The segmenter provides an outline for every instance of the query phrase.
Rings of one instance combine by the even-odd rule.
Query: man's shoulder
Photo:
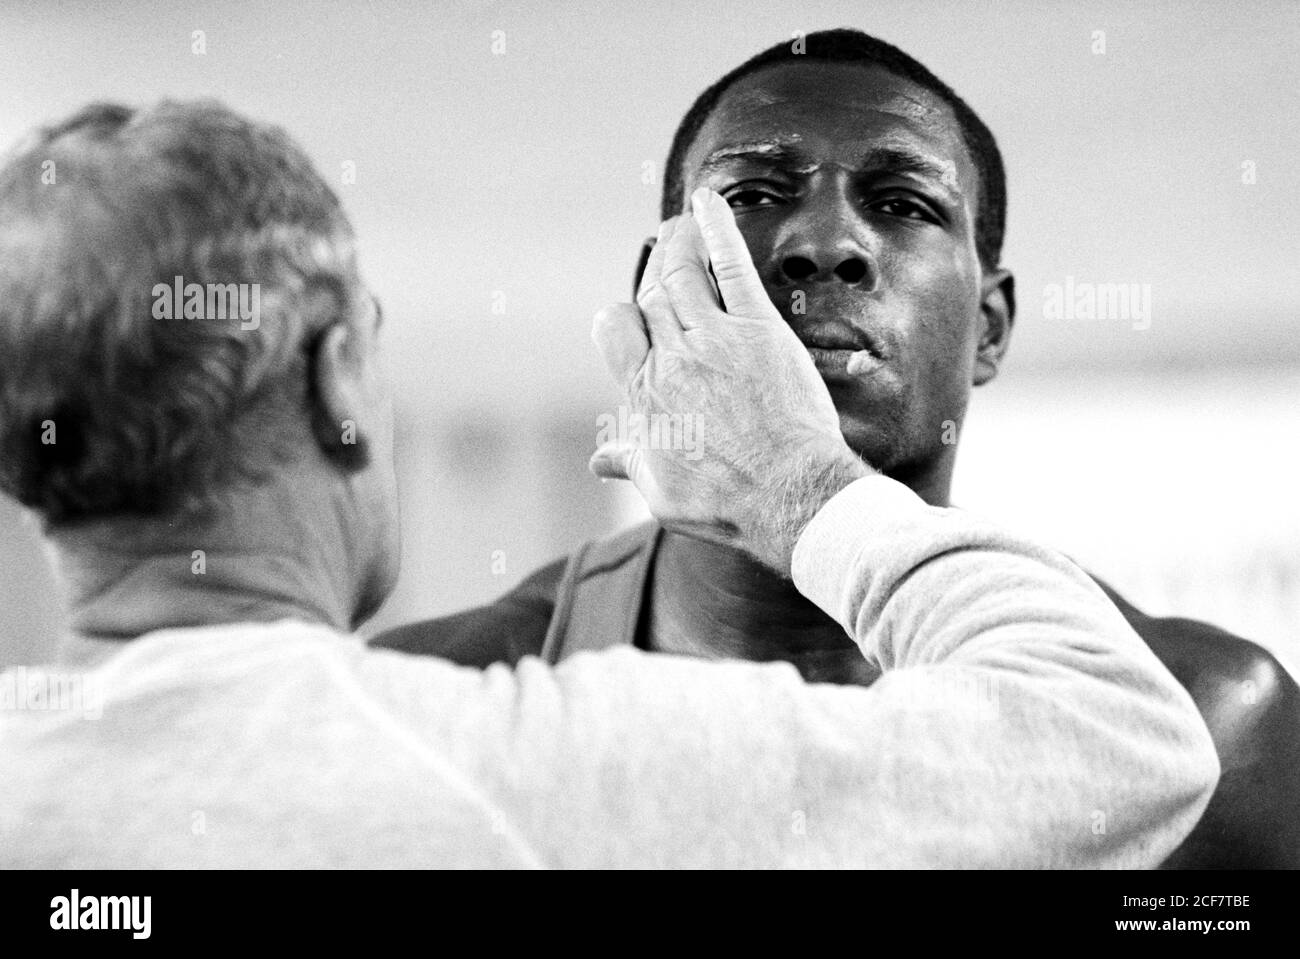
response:
[[[1227,684],[1252,683],[1263,688],[1272,688],[1283,682],[1288,674],[1276,657],[1260,645],[1212,624],[1188,618],[1152,616],[1139,609],[1105,581],[1093,576],[1094,580],[1138,634],[1182,684],[1199,700],[1198,694],[1208,694],[1207,684],[1219,687]]]
[[[356,642],[354,638],[323,624],[287,618],[268,622],[253,621],[187,626],[170,626],[151,630],[133,638],[88,636],[73,632],[61,637],[52,659],[28,668],[56,673],[75,670],[80,674],[92,670],[161,676],[171,667],[187,671],[199,670],[206,662],[228,667],[246,656],[257,657],[266,649],[283,658],[295,650],[314,652],[332,648],[335,642]]]
[[[492,602],[460,612],[387,630],[370,640],[369,646],[414,654],[438,656],[462,665],[484,667],[497,662],[514,664],[527,655],[541,655],[556,607],[572,584],[615,571],[652,548],[659,526],[647,521],[585,543],[568,556],[554,560],[525,577],[518,585]]]
[[[554,607],[557,588],[566,566],[566,559],[560,558],[533,572],[517,586],[493,602],[452,614],[411,623],[382,632],[368,641],[372,648],[392,650],[410,654],[441,657],[466,666],[485,667],[497,662],[515,663],[524,656],[540,653]]]
[[[1192,697],[1214,740],[1222,771],[1216,792],[1196,828],[1164,866],[1168,868],[1300,868],[1300,817],[1295,803],[1300,796],[1300,743],[1294,732],[1300,725],[1300,687],[1275,656],[1262,646],[1215,626],[1187,618],[1150,616],[1137,608],[1106,583],[1096,580],[1132,627]]]

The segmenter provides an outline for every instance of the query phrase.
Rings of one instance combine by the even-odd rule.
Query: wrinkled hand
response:
[[[627,395],[628,421],[641,424],[636,433],[605,444],[592,457],[590,468],[601,477],[630,479],[665,528],[741,548],[787,576],[794,543],[817,509],[844,486],[871,471],[845,444],[832,400],[808,353],[768,298],[727,203],[703,187],[692,196],[693,213],[665,221],[646,269],[636,304],[616,304],[597,313],[592,334],[614,379]],[[664,439],[691,435],[681,424],[690,424],[694,441],[688,450]],[[709,272],[710,264],[722,305],[715,294]]]

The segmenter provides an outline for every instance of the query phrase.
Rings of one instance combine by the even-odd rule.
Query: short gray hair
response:
[[[326,327],[353,314],[359,289],[352,234],[337,198],[301,150],[280,129],[244,119],[215,101],[165,102],[141,112],[113,104],[93,104],[21,142],[0,165],[0,489],[55,523],[116,514],[155,515],[201,506],[234,478],[257,479],[279,451],[297,449],[308,409],[312,347]],[[242,328],[239,320],[154,319],[153,288],[178,276],[196,284],[259,284],[261,307],[257,329]],[[336,298],[338,316],[305,309],[308,297],[322,287]]]

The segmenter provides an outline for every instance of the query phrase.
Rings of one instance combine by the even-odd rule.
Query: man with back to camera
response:
[[[806,353],[767,300],[727,205],[705,189],[665,229],[641,310],[625,304],[598,313],[593,335],[634,410],[648,415],[683,407],[730,426],[699,457],[620,447],[599,450],[593,465],[602,475],[631,477],[662,524],[743,551],[794,582],[841,623],[886,675],[870,690],[806,685],[788,664],[717,663],[624,650],[482,671],[365,648],[350,632],[384,600],[396,574],[396,500],[378,307],[358,274],[351,229],[333,193],[284,134],[211,103],[165,103],[147,111],[96,105],[32,136],[0,168],[0,488],[37,513],[67,596],[72,631],[55,667],[0,673],[0,689],[25,690],[0,708],[0,863],[3,867],[1026,865],[1142,866],[1157,863],[1195,823],[1217,780],[1213,746],[1192,702],[1079,570],[1054,553],[968,517],[928,507],[903,486],[872,471],[844,443],[830,398]],[[995,709],[975,714],[927,707],[938,695],[978,687],[996,695]],[[710,263],[728,313],[709,289]]]

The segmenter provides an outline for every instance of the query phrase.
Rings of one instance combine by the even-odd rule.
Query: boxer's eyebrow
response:
[[[962,195],[955,167],[935,157],[904,146],[890,145],[868,148],[861,160],[861,169],[865,172],[878,175],[915,175],[932,181],[958,197]]]
[[[698,174],[707,175],[734,162],[753,162],[790,169],[794,171],[812,166],[813,162],[808,155],[799,148],[795,140],[777,139],[733,144],[723,146],[710,152],[699,165]]]
[[[963,196],[954,165],[905,144],[888,143],[866,148],[859,161],[861,172],[878,175],[914,175],[931,181],[958,197]],[[711,152],[701,163],[698,169],[699,175],[707,175],[735,163],[750,162],[779,168],[792,172],[810,172],[819,166],[818,162],[804,151],[795,140],[776,139],[725,145]]]

